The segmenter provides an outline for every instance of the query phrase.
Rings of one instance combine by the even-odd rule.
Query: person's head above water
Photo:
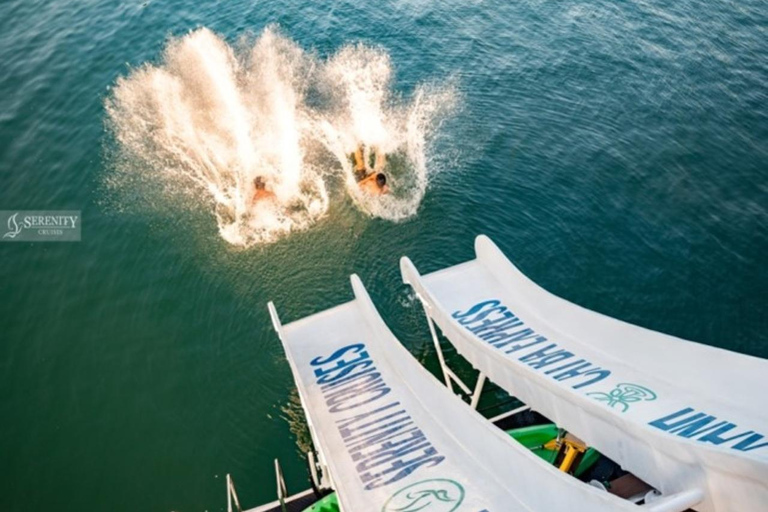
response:
[[[265,188],[265,183],[262,176],[256,176],[254,179],[253,183],[256,190],[264,190]]]
[[[376,176],[376,183],[380,188],[384,188],[387,184],[387,180],[385,174],[379,172]]]

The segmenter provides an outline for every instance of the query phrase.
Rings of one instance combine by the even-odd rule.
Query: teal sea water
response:
[[[0,9],[0,210],[83,210],[81,243],[0,243],[0,510],[224,511],[226,472],[233,473],[244,506],[274,499],[273,457],[281,459],[290,491],[306,488],[305,470],[292,429],[301,431],[289,369],[270,323],[265,303],[273,299],[286,322],[352,298],[347,275],[359,273],[388,324],[415,356],[434,370],[435,363],[421,309],[399,280],[398,259],[407,253],[424,272],[471,258],[474,235],[488,233],[525,273],[549,290],[586,307],[662,332],[761,357],[768,357],[768,33],[768,12],[763,1],[643,1],[395,2],[318,4],[292,1],[182,1],[3,0]],[[136,74],[145,63],[187,78],[196,95],[195,112],[254,112],[246,102],[227,104],[226,71],[237,62],[260,69],[270,51],[248,64],[245,57],[271,29],[294,59],[274,65],[279,72],[257,98],[269,105],[296,84],[283,77],[318,77],[335,61],[349,72],[382,59],[375,75],[399,109],[388,118],[394,125],[428,105],[428,122],[406,138],[399,202],[379,210],[348,196],[339,159],[323,144],[303,141],[318,188],[320,214],[297,217],[295,229],[267,244],[248,236],[248,223],[237,225],[234,238],[221,235],[231,209],[190,188],[182,173],[154,179],[179,163],[168,159],[168,139],[145,140],[140,121],[171,104],[166,88],[155,106],[124,102],[117,128],[107,113],[121,82],[148,91]],[[345,82],[324,78],[300,86],[314,112],[323,112]],[[259,133],[289,133],[282,110]],[[211,38],[189,51],[189,32],[207,26]],[[137,136],[138,151],[126,151],[119,135]],[[374,113],[362,113],[366,129],[380,121]],[[231,164],[225,159],[210,166],[216,176]],[[364,83],[372,69],[349,83]],[[253,90],[235,80],[236,92]],[[183,54],[173,62],[173,45]]]

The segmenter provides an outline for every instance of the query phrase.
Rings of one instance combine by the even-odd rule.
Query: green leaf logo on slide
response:
[[[447,479],[431,479],[415,483],[401,489],[391,496],[382,509],[382,512],[453,512],[460,506],[464,497],[464,488],[457,482]]]
[[[607,402],[607,405],[613,408],[621,407],[622,414],[627,411],[631,404],[642,401],[653,401],[657,399],[657,394],[653,391],[643,386],[631,383],[620,383],[614,389],[609,392],[591,392],[586,395],[593,396],[596,400]]]

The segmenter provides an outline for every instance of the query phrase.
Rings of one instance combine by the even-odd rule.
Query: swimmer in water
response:
[[[262,176],[255,177],[253,182],[254,186],[254,194],[252,198],[252,201],[254,204],[262,200],[269,199],[275,200],[275,195],[273,191],[267,189],[264,180]]]
[[[375,155],[373,171],[367,168],[364,156],[364,149],[362,144],[360,144],[353,155],[355,166],[355,177],[361,189],[366,192],[373,195],[379,195],[388,193],[389,189],[386,176],[382,171],[386,164],[386,156],[384,152],[379,151],[374,148],[373,151]]]
[[[389,188],[387,184],[386,174],[382,173],[374,173],[376,172],[370,174],[358,183],[359,187],[364,191],[372,195],[381,195],[389,192]]]

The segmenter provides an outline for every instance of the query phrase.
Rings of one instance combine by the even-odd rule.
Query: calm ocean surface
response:
[[[281,459],[290,491],[306,488],[305,469],[292,431],[292,377],[267,313],[266,302],[274,299],[284,323],[352,298],[347,275],[358,272],[393,331],[418,358],[434,369],[424,318],[399,278],[398,257],[408,254],[423,272],[470,259],[475,234],[488,233],[526,274],[552,292],[597,311],[662,332],[761,357],[768,357],[768,10],[764,1],[579,1],[451,2],[405,1],[317,5],[302,1],[2,0],[0,12],[0,209],[83,210],[82,243],[0,243],[0,511],[224,511],[226,472],[233,473],[243,505],[274,499],[273,457]],[[116,80],[146,62],[158,62],[169,38],[206,26],[234,47],[243,35],[259,36],[269,23],[319,60],[358,40],[390,54],[394,92],[408,99],[418,84],[453,81],[459,105],[428,143],[435,171],[416,214],[397,223],[363,214],[338,186],[331,188],[329,211],[314,226],[270,244],[241,249],[222,240],[211,212],[135,207],[124,189],[116,202],[105,185],[114,144],[105,128],[105,103]]]

